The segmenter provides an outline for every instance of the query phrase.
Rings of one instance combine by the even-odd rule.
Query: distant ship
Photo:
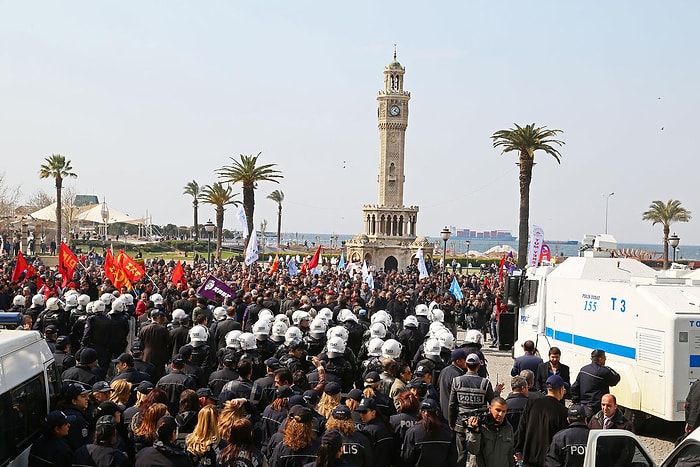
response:
[[[469,229],[453,229],[454,236],[459,239],[481,241],[508,242],[517,241],[517,237],[512,236],[511,232],[506,230],[498,230],[476,231]]]
[[[577,245],[580,243],[576,240],[545,240],[544,242],[545,244],[554,245]]]

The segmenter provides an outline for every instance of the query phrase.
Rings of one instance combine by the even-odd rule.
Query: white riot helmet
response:
[[[216,307],[213,312],[213,316],[215,320],[216,321],[220,321],[226,318],[226,310],[222,307]]]
[[[266,308],[259,311],[258,315],[258,319],[270,318],[269,319],[271,322],[274,318],[273,312],[269,309]]]
[[[270,334],[270,322],[266,319],[261,319],[254,324],[252,328],[252,332],[256,338],[263,340]]]
[[[332,321],[333,317],[333,312],[329,308],[325,307],[318,311],[316,317],[319,318],[323,319],[326,324],[326,326]]]
[[[427,358],[433,357],[433,360],[435,357],[440,358],[441,348],[440,342],[434,338],[430,338],[425,342],[424,347],[424,353]]]
[[[298,327],[294,326],[290,327],[289,327],[285,333],[285,343],[286,345],[290,345],[295,339],[302,339],[303,335],[301,331]]]
[[[385,310],[381,310],[372,315],[370,322],[373,324],[377,322],[383,323],[387,329],[391,326],[392,320],[391,316]]]
[[[252,333],[247,332],[240,334],[238,338],[240,345],[241,350],[252,350],[257,349],[257,345],[255,337]]]
[[[437,335],[441,332],[446,329],[443,323],[439,322],[440,321],[435,321],[430,324],[428,334],[431,338],[437,338]]]
[[[133,305],[134,301],[134,299],[133,295],[129,293],[126,293],[121,296],[125,301],[126,305],[129,306]]]
[[[100,300],[99,300],[92,302],[92,312],[95,313],[103,313],[106,309],[105,303]]]
[[[76,308],[78,305],[78,295],[74,293],[73,294],[65,295],[64,297],[66,306],[70,308]]]
[[[35,294],[32,298],[32,306],[37,307],[39,307],[44,306],[45,300],[45,298],[43,294]]]
[[[322,339],[325,335],[327,328],[326,323],[321,317],[315,317],[311,323],[309,330],[309,335],[313,338],[318,340]]]
[[[60,307],[60,302],[58,298],[54,297],[50,297],[46,302],[46,309],[49,311],[58,311]]]
[[[310,314],[307,312],[303,310],[298,310],[293,313],[292,318],[293,325],[298,327],[302,320],[307,319],[311,320]]]
[[[285,339],[285,335],[288,328],[287,324],[283,321],[275,321],[272,326],[271,335],[271,339],[278,344],[282,343]]]
[[[367,350],[368,356],[380,357],[382,353],[382,347],[385,342],[381,339],[377,337],[372,338],[368,341]]]
[[[173,321],[178,321],[178,322],[187,316],[186,312],[182,309],[179,308],[174,310],[173,309],[172,316]]]
[[[239,330],[234,330],[227,333],[225,337],[226,346],[227,348],[238,349],[240,348],[240,343],[238,338],[243,332]]]
[[[94,312],[94,306],[93,302],[88,302],[85,307],[85,310],[87,314],[93,314]]]
[[[113,294],[109,293],[105,293],[100,296],[100,300],[107,306],[111,306],[114,300],[115,300],[115,296]]]
[[[283,313],[279,314],[278,314],[274,317],[274,321],[277,322],[283,322],[287,327],[287,329],[290,325],[290,322],[288,317]]]
[[[201,325],[196,325],[189,330],[189,336],[190,342],[194,348],[203,345],[208,341],[209,335],[208,331],[206,327]]]
[[[371,325],[369,330],[370,332],[370,336],[372,337],[376,337],[381,339],[385,338],[386,334],[386,328],[383,322],[376,322],[375,323]]]
[[[155,293],[156,294],[152,294],[149,298],[149,300],[153,302],[154,305],[162,305],[163,303],[163,298],[161,294]]]
[[[433,308],[429,313],[428,319],[432,322],[444,322],[444,313],[441,309],[437,308]]]
[[[78,296],[78,305],[86,307],[90,302],[90,296],[86,294],[80,294],[82,295]]]
[[[15,306],[24,307],[26,302],[26,300],[24,296],[22,295],[18,295],[13,298],[13,305]]]
[[[342,309],[338,314],[338,321],[343,323],[349,321],[358,322],[358,319],[356,315],[351,310],[347,309]]]
[[[416,316],[412,315],[408,315],[404,320],[403,324],[405,328],[417,328],[418,326],[418,322]]]
[[[349,334],[347,329],[342,326],[335,326],[330,328],[327,332],[327,338],[329,339],[334,336],[339,337],[345,342],[347,342],[347,341]]]
[[[428,316],[429,310],[427,305],[423,304],[417,304],[415,308],[415,312],[416,316]]]
[[[476,329],[471,330],[467,331],[464,343],[467,344],[476,345],[480,347],[482,346],[483,339],[483,335],[480,331]]]
[[[332,336],[327,342],[327,351],[326,353],[329,358],[334,358],[343,356],[346,350],[346,344],[344,340],[338,336]]]
[[[402,349],[401,343],[394,339],[389,339],[385,341],[381,348],[381,354],[383,358],[391,358],[397,361],[400,356]]]
[[[446,348],[450,350],[454,350],[455,346],[455,340],[454,336],[450,330],[444,330],[438,334],[437,338],[440,343],[441,347]]]
[[[122,312],[126,311],[126,304],[124,300],[120,298],[117,298],[112,304],[111,312],[117,313],[118,312]]]

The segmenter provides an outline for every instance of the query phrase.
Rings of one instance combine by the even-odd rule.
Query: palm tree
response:
[[[211,185],[206,185],[201,188],[201,194],[200,199],[205,203],[215,206],[216,218],[216,255],[217,259],[221,259],[221,248],[225,206],[228,205],[239,205],[240,203],[232,198],[239,194],[232,194],[232,187],[229,185],[224,186],[221,182],[216,182]]]
[[[281,245],[281,229],[282,207],[282,203],[284,199],[284,193],[280,190],[275,190],[267,196],[267,198],[277,203],[278,207],[277,237],[277,248],[279,249]]]
[[[514,124],[515,128],[496,131],[491,137],[493,141],[493,147],[503,147],[502,154],[513,151],[517,151],[519,155],[519,182],[520,194],[518,244],[518,260],[517,265],[521,270],[527,263],[527,258],[529,227],[529,194],[535,151],[541,150],[555,158],[559,164],[561,155],[553,145],[563,146],[564,142],[553,138],[563,131],[544,127],[536,127],[534,123],[523,127]]]
[[[652,225],[659,223],[663,225],[663,243],[664,247],[663,254],[663,268],[668,270],[669,266],[668,253],[670,225],[675,222],[688,222],[691,218],[691,212],[681,206],[681,201],[669,199],[667,203],[659,200],[653,201],[648,211],[643,212],[642,219],[652,221]]]
[[[279,170],[273,169],[277,164],[266,164],[257,166],[257,161],[261,153],[255,156],[251,155],[240,155],[240,160],[236,160],[231,156],[232,164],[221,168],[216,171],[221,179],[226,182],[235,183],[241,183],[243,186],[243,205],[249,234],[246,238],[245,244],[246,248],[254,225],[254,216],[255,198],[254,191],[257,187],[257,183],[261,181],[266,181],[279,183],[278,179],[283,178],[283,176]]]
[[[192,204],[193,208],[193,212],[194,230],[193,237],[194,243],[198,241],[199,234],[198,225],[198,210],[199,198],[201,195],[202,190],[196,181],[192,180],[193,181],[187,183],[184,188],[183,194],[192,196],[193,199]]]
[[[63,179],[69,177],[76,178],[78,175],[72,172],[71,161],[59,154],[53,154],[49,157],[45,158],[45,164],[40,165],[39,175],[41,179],[50,178],[55,178],[56,196],[56,221],[57,225],[56,230],[56,243],[57,249],[62,240],[62,195]]]

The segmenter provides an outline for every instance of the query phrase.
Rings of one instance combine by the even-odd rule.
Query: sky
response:
[[[362,233],[361,205],[376,203],[379,148],[376,93],[383,87],[383,68],[391,62],[395,43],[399,60],[406,69],[404,88],[411,92],[409,125],[407,130],[404,205],[419,205],[417,234],[436,238],[445,225],[481,230],[506,229],[517,235],[519,194],[516,156],[493,148],[490,136],[498,130],[531,123],[562,130],[561,165],[547,154],[536,154],[530,197],[530,222],[543,228],[546,239],[581,239],[585,233],[603,233],[608,192],[608,231],[622,243],[661,243],[662,228],[640,218],[653,200],[678,199],[697,216],[689,222],[671,226],[686,245],[700,245],[700,205],[694,182],[700,163],[682,136],[694,132],[700,100],[698,59],[700,3],[693,1],[562,2],[558,1],[330,2],[294,1],[237,2],[233,1],[0,1],[0,172],[28,198],[36,189],[54,193],[53,182],[39,179],[38,168],[53,152],[67,156],[79,178],[65,182],[76,193],[93,194],[135,218],[150,214],[154,224],[192,225],[191,198],[181,192],[191,179],[202,185],[218,181],[215,170],[243,154],[261,154],[259,163],[275,163],[284,176],[280,184],[260,183],[256,192],[255,226],[266,218],[269,230],[276,230],[277,205],[265,197],[276,188],[284,192],[283,232]],[[226,210],[225,228],[238,229],[234,207]],[[215,218],[212,206],[201,206],[199,220]]]

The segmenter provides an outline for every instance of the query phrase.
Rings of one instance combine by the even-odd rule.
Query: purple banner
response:
[[[212,275],[211,274],[199,288],[198,287],[197,293],[211,300],[230,298],[235,298],[235,292],[227,285]]]

